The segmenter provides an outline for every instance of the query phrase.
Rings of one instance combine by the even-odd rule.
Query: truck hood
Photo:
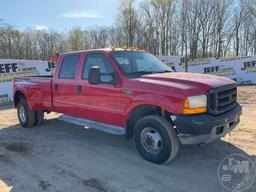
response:
[[[213,88],[226,85],[235,83],[233,80],[223,77],[216,76],[196,73],[174,72],[169,72],[171,73],[160,73],[154,74],[144,75],[139,78],[140,81],[142,81],[146,82],[150,84],[157,84],[162,86],[166,86],[170,88],[181,89],[188,91],[197,89],[198,91],[199,89],[204,92],[205,92],[210,89]]]

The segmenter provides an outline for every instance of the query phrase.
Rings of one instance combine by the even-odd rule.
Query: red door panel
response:
[[[103,84],[93,85],[89,84],[88,80],[84,79],[83,78],[84,66],[85,68],[87,58],[84,54],[83,59],[84,61],[79,70],[79,78],[78,83],[81,87],[81,91],[82,92],[78,93],[77,99],[79,110],[78,116],[82,118],[90,119],[91,120],[109,124],[120,126],[120,116],[121,112],[120,103],[120,85],[116,84]],[[112,66],[112,63],[108,60],[107,56],[102,53],[105,62]],[[107,71],[106,66],[105,68],[99,59],[96,63],[102,67]],[[114,70],[114,68],[110,70]],[[87,54],[90,55],[92,54]]]
[[[79,117],[88,119],[114,125],[120,125],[120,89],[115,87],[114,85],[91,85],[87,82],[89,81],[82,80],[80,81],[81,87],[81,92],[78,97],[79,99],[77,100],[79,104]]]

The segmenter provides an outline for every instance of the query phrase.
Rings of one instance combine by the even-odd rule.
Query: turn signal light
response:
[[[183,110],[183,114],[194,114],[203,113],[207,111],[206,102],[206,96],[204,95],[196,95],[198,96],[193,96],[189,97],[184,101]]]
[[[208,110],[204,107],[199,107],[201,108],[184,108],[183,110],[183,114],[194,114],[203,113],[207,111]]]

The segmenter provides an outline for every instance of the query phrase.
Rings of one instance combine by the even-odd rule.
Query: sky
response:
[[[13,25],[18,28],[23,30],[28,27],[39,30],[52,28],[59,31],[64,31],[76,26],[79,26],[83,28],[88,28],[96,26],[108,26],[113,24],[117,13],[117,9],[119,5],[119,0],[5,0],[1,2],[0,9],[0,18],[6,23]]]

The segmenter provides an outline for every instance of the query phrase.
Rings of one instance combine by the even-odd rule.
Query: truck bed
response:
[[[32,76],[28,77],[19,77],[14,79],[14,90],[19,90],[24,93],[27,99],[27,101],[31,109],[34,110],[41,109],[39,110],[51,111],[53,107],[52,98],[52,76]]]

